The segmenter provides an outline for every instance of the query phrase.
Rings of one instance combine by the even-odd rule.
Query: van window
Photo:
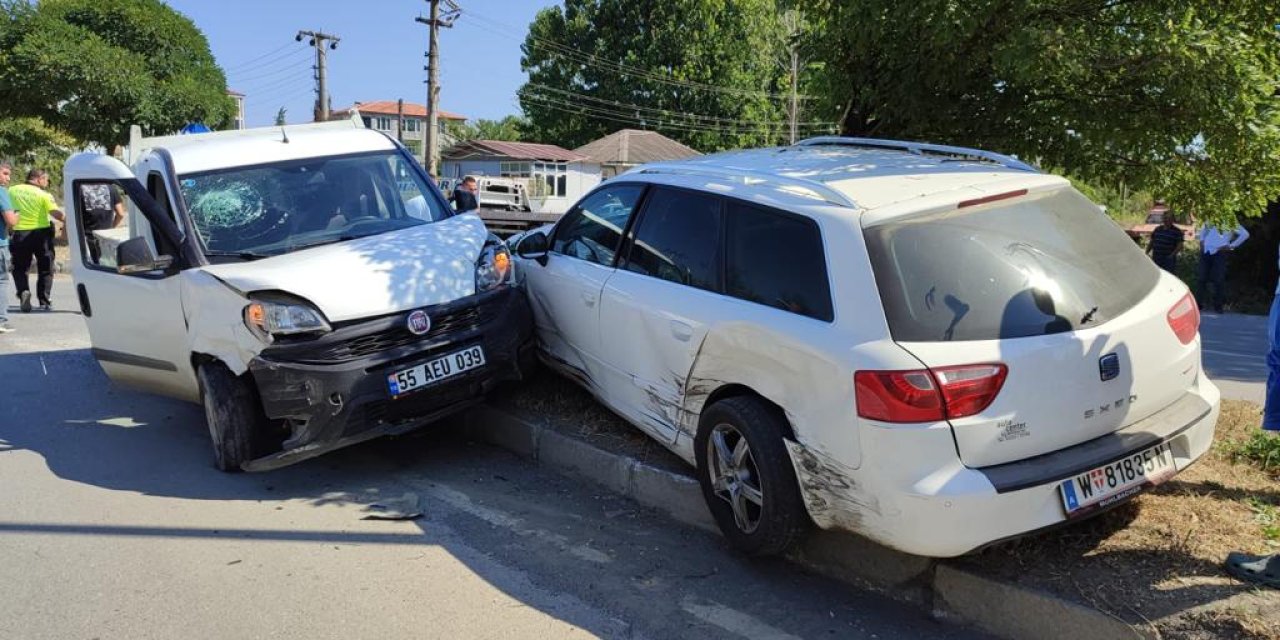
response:
[[[286,253],[309,247],[389,232],[444,219],[450,215],[448,207],[405,156],[392,150],[343,156],[318,157],[181,175],[179,185],[205,256],[240,260]]]
[[[814,221],[744,203],[731,202],[726,219],[727,260],[726,293],[731,296],[829,322],[833,319],[833,309],[820,230]]]
[[[607,266],[612,266],[623,232],[643,190],[642,185],[630,184],[599,189],[587,197],[563,217],[556,226],[552,246],[553,252]]]
[[[712,291],[720,290],[720,233],[721,199],[712,195],[658,188],[646,201],[629,254],[626,269],[665,280]]]
[[[1073,189],[1067,188],[1008,202],[955,210],[903,220],[890,220],[864,230],[869,255],[891,333],[898,341],[944,341],[1005,339],[1061,333],[1099,324],[1132,308],[1155,288],[1160,272],[1127,235],[1096,206]]]

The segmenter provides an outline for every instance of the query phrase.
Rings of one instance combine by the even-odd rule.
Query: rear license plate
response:
[[[1069,517],[1082,515],[1097,508],[1105,508],[1130,497],[1173,476],[1177,471],[1170,445],[1166,442],[1128,456],[1120,460],[1093,469],[1061,482],[1059,488],[1065,511]]]
[[[439,357],[416,366],[392,373],[387,376],[390,396],[397,397],[483,366],[486,362],[483,350],[480,346],[474,346]]]

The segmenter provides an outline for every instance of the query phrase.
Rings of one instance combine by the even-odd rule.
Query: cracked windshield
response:
[[[405,158],[393,151],[343,157],[311,159],[185,175],[179,183],[200,242],[207,256],[247,259],[277,255],[304,248],[378,234],[437,221],[447,216],[447,209]]]

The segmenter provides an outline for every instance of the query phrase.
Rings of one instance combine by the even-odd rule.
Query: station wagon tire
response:
[[[695,451],[698,477],[707,506],[720,529],[732,546],[749,555],[764,556],[780,554],[796,543],[808,528],[809,522],[798,487],[793,466],[784,443],[784,436],[788,431],[786,423],[776,410],[757,398],[735,397],[717,402],[703,412],[695,442]]]
[[[243,463],[261,456],[268,423],[256,391],[247,376],[235,376],[222,362],[207,362],[199,365],[197,373],[203,405],[213,447],[215,467],[224,472],[239,472]]]

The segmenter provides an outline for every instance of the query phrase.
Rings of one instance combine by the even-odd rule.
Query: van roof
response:
[[[930,197],[961,190],[987,191],[990,187],[1019,188],[1019,183],[1033,184],[1063,181],[1055,176],[1049,176],[1014,158],[980,150],[896,141],[830,137],[807,140],[788,147],[734,151],[641,166],[635,173],[714,176],[722,179],[737,177],[740,182],[796,192],[806,192],[810,198],[849,208],[871,210],[914,199]]]
[[[255,165],[315,157],[395,149],[395,143],[385,135],[364,128],[360,121],[353,119],[321,123],[278,126],[207,133],[146,138],[133,137],[127,159],[130,164],[148,150],[163,148],[169,152],[179,175],[239,166]]]

